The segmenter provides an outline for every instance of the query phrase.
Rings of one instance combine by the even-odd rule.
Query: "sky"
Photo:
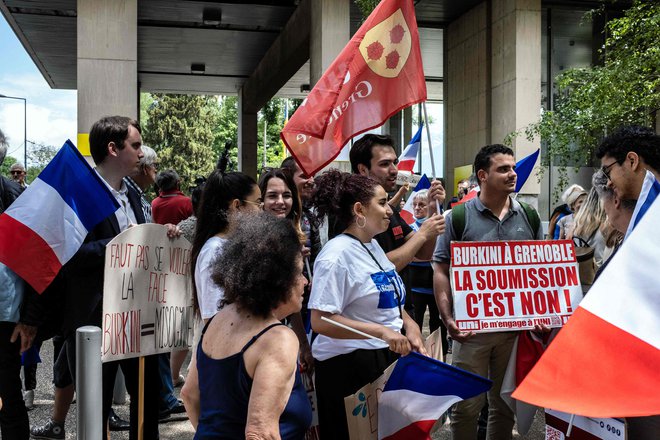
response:
[[[75,90],[59,90],[51,89],[24,48],[7,23],[4,16],[0,15],[0,50],[2,61],[0,65],[0,95],[27,98],[27,139],[32,142],[59,147],[69,138],[76,143],[77,129],[77,95]],[[10,140],[8,154],[23,163],[24,119],[24,105],[23,100],[0,98],[0,128]],[[28,141],[28,151],[31,146]]]

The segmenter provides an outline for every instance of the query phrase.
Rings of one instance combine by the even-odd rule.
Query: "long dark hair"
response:
[[[225,174],[216,168],[210,175],[205,183],[198,211],[197,222],[191,252],[191,272],[193,280],[193,296],[194,310],[199,311],[199,305],[197,299],[197,292],[194,277],[196,266],[196,261],[202,248],[208,239],[219,233],[226,231],[229,225],[229,207],[231,202],[236,199],[240,200],[243,205],[243,201],[253,191],[256,184],[255,180],[251,177],[239,172],[233,172]]]
[[[290,170],[283,168],[274,168],[266,171],[261,176],[258,184],[262,194],[262,198],[264,198],[267,190],[268,182],[273,178],[278,178],[282,180],[288,188],[292,196],[292,208],[286,218],[290,220],[299,236],[305,237],[301,229],[300,224],[302,216],[302,205],[298,190]]]

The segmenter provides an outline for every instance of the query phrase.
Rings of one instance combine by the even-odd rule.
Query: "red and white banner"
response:
[[[314,87],[281,132],[281,138],[301,168],[308,175],[313,175],[336,157],[347,142],[354,136],[381,125],[386,119],[403,108],[426,100],[427,94],[417,27],[412,0],[385,0],[380,2]]]
[[[540,323],[550,327],[561,327],[576,308],[583,296],[579,278],[579,273],[573,243],[569,240],[555,241],[451,242],[451,284],[453,293],[456,322],[460,329],[480,333],[512,330],[531,329]]]

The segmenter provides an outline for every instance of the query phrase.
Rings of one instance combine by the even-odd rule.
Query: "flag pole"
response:
[[[435,181],[437,177],[434,159],[432,146],[430,130],[430,126],[428,118],[426,105],[426,101],[422,102],[422,107],[424,115],[424,120],[426,128],[428,148],[429,148],[431,165],[433,177]],[[440,204],[438,200],[436,200],[436,211],[439,215],[441,213],[441,209]]]
[[[324,316],[320,319],[331,324],[352,332],[370,339],[378,340],[387,344],[387,342],[379,338],[346,325],[330,319]]]
[[[575,414],[571,414],[566,434],[566,437],[570,437],[572,430],[573,425],[575,416]]]

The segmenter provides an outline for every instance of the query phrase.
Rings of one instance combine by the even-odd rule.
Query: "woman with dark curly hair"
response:
[[[319,219],[333,214],[339,231],[343,231],[324,246],[314,263],[314,278],[308,307],[312,312],[312,326],[319,335],[313,342],[312,351],[315,359],[316,385],[320,432],[323,439],[344,439],[349,437],[344,407],[344,397],[354,393],[363,386],[377,379],[399,355],[406,355],[412,350],[425,352],[419,327],[403,308],[405,301],[405,287],[394,266],[374,237],[388,228],[392,212],[384,188],[375,181],[362,175],[343,173],[337,170],[330,170],[316,179],[317,191],[311,199]],[[322,320],[322,316],[380,339],[368,339]]]
[[[251,177],[238,172],[224,173],[219,170],[214,170],[205,183],[202,195],[191,253],[191,272],[194,276],[193,291],[193,299],[195,311],[199,311],[202,319],[206,321],[218,311],[218,305],[223,296],[222,289],[211,280],[211,275],[214,261],[221,251],[229,233],[235,228],[238,222],[239,214],[259,213],[263,205],[259,188]]]
[[[290,222],[270,215],[261,214],[244,219],[225,244],[222,253],[213,265],[213,279],[224,291],[223,307],[206,325],[182,395],[191,422],[196,429],[195,439],[302,439],[311,422],[311,406],[297,369],[298,341],[293,332],[278,320],[301,309],[303,289],[308,282],[302,273],[301,245],[297,234]]]

